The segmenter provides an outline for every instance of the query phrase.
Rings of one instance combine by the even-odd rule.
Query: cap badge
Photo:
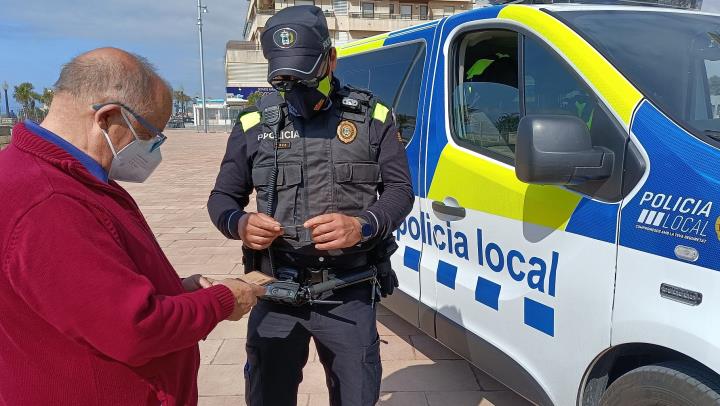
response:
[[[297,39],[297,35],[296,31],[290,28],[283,28],[276,31],[273,35],[273,39],[276,45],[281,48],[290,48],[294,46]]]
[[[337,133],[338,139],[342,142],[346,144],[352,143],[355,139],[357,135],[357,129],[356,124],[350,121],[344,120],[339,123],[337,129]]]

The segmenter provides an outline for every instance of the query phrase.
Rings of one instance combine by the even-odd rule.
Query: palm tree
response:
[[[173,98],[175,102],[176,112],[180,112],[184,117],[187,109],[187,103],[192,100],[189,96],[185,94],[183,89],[181,86],[180,90],[173,91]]]
[[[50,105],[52,102],[54,94],[52,89],[46,88],[45,87],[42,94],[38,94],[37,100],[41,103],[43,104],[43,110],[47,111],[49,109]]]
[[[28,82],[24,82],[14,87],[14,92],[13,96],[16,101],[22,106],[22,116],[26,118],[28,117],[31,111],[30,109],[31,103],[35,97],[34,86]]]

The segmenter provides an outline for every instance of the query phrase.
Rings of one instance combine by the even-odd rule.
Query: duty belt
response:
[[[276,268],[284,266],[300,269],[325,269],[330,270],[336,273],[341,273],[353,269],[364,267],[370,265],[367,253],[356,253],[337,256],[315,256],[299,255],[289,252],[276,250],[272,253]],[[260,269],[263,273],[270,274],[270,263],[267,255],[262,255]]]

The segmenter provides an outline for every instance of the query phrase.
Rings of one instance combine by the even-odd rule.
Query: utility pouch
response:
[[[259,271],[261,267],[260,257],[260,253],[258,251],[242,246],[242,250],[243,256],[242,261],[245,274],[255,271]]]

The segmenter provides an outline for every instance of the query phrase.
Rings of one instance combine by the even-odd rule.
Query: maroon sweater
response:
[[[180,279],[163,253],[136,204],[127,192],[114,182],[104,183],[93,176],[69,153],[32,133],[21,124],[15,127],[11,145],[0,153],[0,349],[0,405],[12,406],[23,405],[197,405],[198,342],[233,311],[235,301],[231,291],[222,285],[185,294]]]

